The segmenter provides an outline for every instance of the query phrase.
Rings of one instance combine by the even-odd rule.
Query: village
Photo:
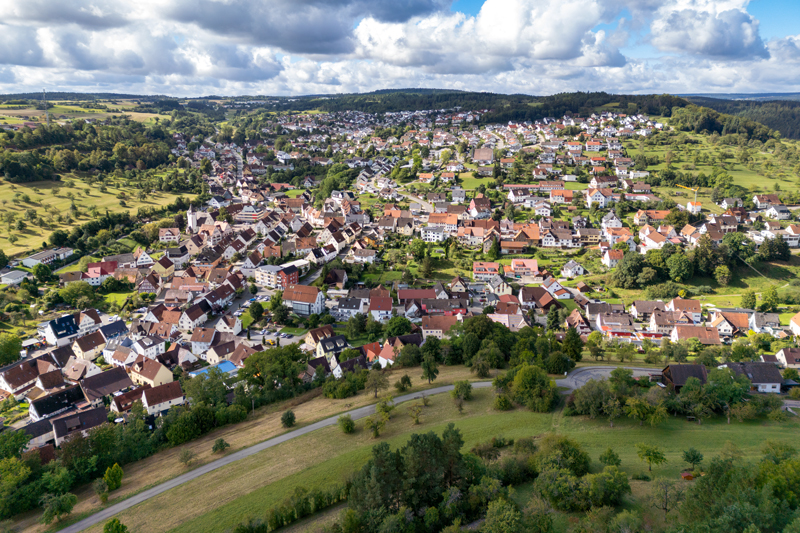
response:
[[[0,393],[30,406],[11,426],[30,435],[29,448],[53,447],[108,421],[122,422],[137,401],[153,418],[189,401],[180,381],[218,369],[232,390],[248,357],[275,347],[297,345],[307,355],[302,381],[344,377],[355,370],[394,365],[404,346],[449,339],[466,318],[482,315],[514,332],[533,326],[559,332],[574,328],[586,343],[627,344],[643,355],[667,342],[688,347],[693,354],[757,334],[787,340],[800,333],[800,313],[783,322],[776,310],[712,306],[686,294],[665,298],[618,300],[589,276],[612,273],[632,257],[649,258],[652,251],[720,247],[733,232],[757,249],[766,245],[785,253],[800,246],[800,225],[776,193],[701,203],[687,191],[684,202],[665,205],[658,188],[647,183],[651,172],[627,152],[634,143],[671,127],[641,114],[598,113],[584,119],[568,116],[533,122],[476,126],[483,111],[442,110],[375,115],[359,112],[277,116],[275,127],[294,136],[290,144],[278,147],[266,140],[221,143],[175,133],[173,154],[194,167],[206,169],[207,202],[187,208],[181,226],[160,223],[157,240],[130,253],[106,256],[83,269],[57,272],[59,288],[81,283],[97,289],[109,279],[124,281],[150,303],[121,317],[92,308],[66,309],[60,317],[40,324],[36,335],[24,341],[24,358],[0,370]],[[735,367],[753,378],[754,391],[774,393],[787,389],[779,369],[800,368],[800,349],[788,346]],[[54,248],[14,261],[1,280],[12,287],[23,282],[38,264],[68,263],[72,249]],[[349,181],[309,176],[286,182],[273,179],[302,159],[314,166],[354,170]],[[436,262],[451,255],[460,257],[450,268],[437,273]],[[403,135],[379,137],[374,132],[406,126]],[[668,362],[662,380],[672,377]]]

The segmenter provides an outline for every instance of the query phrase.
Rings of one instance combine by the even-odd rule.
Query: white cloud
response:
[[[299,94],[350,92],[399,87],[430,87],[540,94],[576,90],[604,90],[612,92],[789,91],[800,88],[800,37],[787,37],[765,43],[759,35],[759,22],[747,13],[748,0],[487,0],[475,16],[449,12],[450,0],[141,0],[135,3],[114,0],[2,0],[0,8],[0,92],[16,92],[38,88],[187,95],[218,94]],[[644,60],[627,58],[619,51],[637,47],[643,41],[665,55]]]

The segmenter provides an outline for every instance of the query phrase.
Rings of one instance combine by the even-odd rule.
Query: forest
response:
[[[693,96],[688,99],[699,105],[716,110],[721,113],[732,115],[755,121],[776,130],[780,131],[784,138],[800,139],[800,101],[779,100],[771,101],[732,100]]]

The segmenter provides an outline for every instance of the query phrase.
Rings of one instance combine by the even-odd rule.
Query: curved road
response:
[[[316,430],[335,425],[340,415],[336,415],[230,454],[130,497],[118,503],[111,505],[84,519],[61,530],[62,533],[77,533],[107,520],[121,512],[210,472]],[[558,385],[567,387],[571,391],[582,386],[590,379],[599,379],[610,376],[610,371],[618,367],[611,366],[607,367],[582,367],[572,372],[564,380],[559,380]],[[444,393],[453,390],[453,385],[447,385],[397,397],[393,402],[397,404],[421,398],[422,394],[429,395]],[[375,412],[375,404],[345,412],[355,420],[369,416]],[[631,368],[636,376],[646,375],[654,371],[651,369]],[[492,382],[472,382],[474,388],[491,388]]]

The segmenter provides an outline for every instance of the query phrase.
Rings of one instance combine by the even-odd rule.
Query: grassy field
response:
[[[278,332],[288,334],[296,336],[304,336],[308,331],[307,329],[290,327],[284,327]]]
[[[0,218],[11,214],[21,215],[30,208],[53,227],[40,227],[26,221],[27,226],[23,231],[9,230],[8,224],[0,227],[0,246],[8,256],[24,254],[35,248],[39,248],[55,229],[63,229],[68,231],[73,227],[84,223],[90,219],[90,215],[85,210],[90,206],[96,206],[101,213],[107,209],[111,212],[129,211],[135,213],[139,207],[152,207],[163,206],[173,202],[178,195],[160,192],[150,193],[143,202],[136,197],[138,190],[122,186],[118,189],[107,183],[107,192],[100,192],[98,184],[90,185],[77,176],[69,175],[64,177],[73,181],[75,186],[68,188],[63,182],[43,181],[20,184],[0,183]],[[70,224],[59,223],[55,220],[56,215],[69,216],[72,200],[67,195],[73,194],[75,202],[82,214]],[[117,194],[125,193],[126,207],[121,207]],[[7,240],[11,234],[16,235],[19,240],[12,244]],[[28,195],[29,201],[23,201],[22,195]],[[58,195],[53,192],[53,188],[59,188]]]
[[[244,422],[218,429],[182,447],[168,449],[136,463],[126,465],[123,486],[112,494],[110,502],[129,497],[153,485],[166,481],[183,473],[185,469],[178,459],[182,448],[188,448],[197,454],[197,465],[212,461],[220,457],[210,452],[215,439],[222,438],[230,444],[233,451],[250,446],[285,432],[280,423],[280,417],[287,408],[292,408],[297,418],[298,427],[356,408],[377,402],[372,395],[364,392],[356,396],[342,400],[331,400],[321,396],[321,389],[316,389],[292,400],[260,408]],[[414,385],[408,392],[422,391],[460,380],[476,380],[475,376],[464,366],[440,367],[440,373],[436,381],[430,385],[420,378],[421,372],[419,368],[390,370],[388,374],[389,382],[393,383],[408,372]],[[96,512],[100,509],[100,502],[89,485],[74,491],[80,499],[74,510],[74,516]],[[15,530],[29,533],[46,531],[45,527],[38,524],[39,512],[30,512],[16,518]],[[493,370],[489,380],[496,376],[497,372]]]
[[[247,518],[263,516],[267,509],[282,502],[296,487],[315,488],[340,482],[367,460],[375,440],[358,424],[357,432],[346,436],[336,427],[323,429],[278,446],[214,472],[166,493],[121,514],[120,519],[134,531],[161,531],[202,533],[228,530]],[[762,444],[766,439],[793,440],[799,424],[794,420],[781,425],[761,421],[728,425],[722,420],[707,421],[702,425],[671,417],[662,427],[653,428],[622,420],[612,429],[605,421],[576,417],[564,417],[561,412],[537,414],[521,409],[502,413],[491,410],[493,393],[489,388],[474,391],[474,399],[466,403],[463,415],[459,414],[448,395],[437,395],[423,412],[421,424],[414,427],[404,404],[398,407],[380,439],[395,447],[402,445],[413,432],[432,431],[441,432],[448,422],[454,422],[463,433],[466,451],[474,445],[499,435],[512,438],[556,432],[570,436],[580,442],[593,459],[593,471],[601,470],[597,458],[606,447],[613,447],[622,460],[621,469],[629,474],[646,472],[647,468],[637,457],[635,443],[642,442],[659,446],[664,450],[669,463],[655,470],[656,475],[677,478],[685,467],[681,459],[682,451],[693,446],[710,458],[729,440],[735,442],[747,458],[757,457]],[[533,492],[523,486],[517,497],[524,504]],[[193,506],[185,505],[181,495],[192,494]],[[88,531],[100,532],[100,526]]]
[[[139,122],[155,122],[155,118],[162,120],[168,120],[172,118],[168,115],[163,115],[152,113],[141,113],[128,110],[135,106],[131,104],[109,104],[109,110],[84,108],[74,103],[58,103],[49,109],[51,122],[56,121],[60,122],[78,119],[88,119],[103,120],[109,117],[127,115],[133,120]],[[43,122],[46,120],[44,110],[38,110],[32,107],[17,109],[9,107],[0,109],[0,123],[6,123],[10,124],[31,121]]]
[[[109,293],[105,295],[105,300],[108,302],[119,306],[123,304],[127,298],[136,293],[134,291],[130,291],[128,292],[121,292]]]

